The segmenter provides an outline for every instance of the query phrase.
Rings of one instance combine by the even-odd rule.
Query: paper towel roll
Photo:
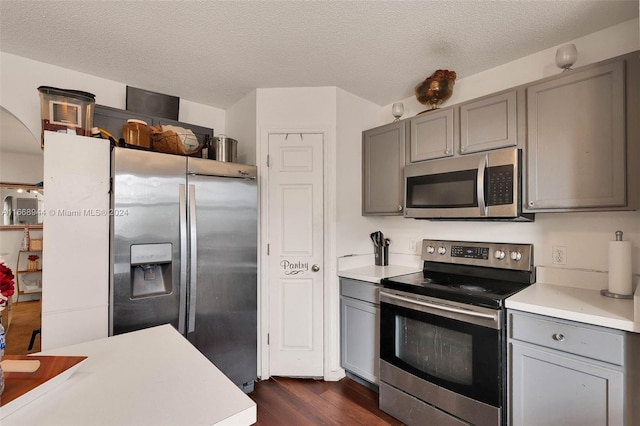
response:
[[[609,241],[609,292],[620,295],[632,295],[632,241]]]

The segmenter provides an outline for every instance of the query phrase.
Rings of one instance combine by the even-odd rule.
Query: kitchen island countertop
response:
[[[422,267],[417,267],[394,265],[382,266],[370,265],[361,267],[342,270],[338,271],[338,276],[344,278],[348,278],[375,283],[380,283],[381,279],[418,272],[422,271]]]
[[[250,425],[256,422],[256,404],[236,386],[214,365],[170,325],[165,325],[47,351],[38,355],[83,355],[88,357],[76,372],[61,384],[1,420],[3,426],[18,425],[196,425]]]
[[[601,295],[599,289],[579,288],[553,284],[535,283],[505,300],[506,308],[512,309],[595,325],[627,331],[640,333],[640,323],[634,321],[634,300],[626,300],[609,298]]]

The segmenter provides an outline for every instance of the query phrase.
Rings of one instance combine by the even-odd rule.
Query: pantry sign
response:
[[[285,275],[294,275],[301,274],[309,270],[309,266],[308,262],[292,262],[288,260],[282,260],[280,263],[281,268],[282,268]]]

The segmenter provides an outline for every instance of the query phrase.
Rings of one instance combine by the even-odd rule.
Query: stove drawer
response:
[[[404,423],[410,426],[425,425],[425,419],[429,419],[431,424],[441,426],[470,426],[471,424],[463,421],[440,410],[398,389],[381,381],[379,391],[379,406],[381,410],[400,420]]]
[[[510,311],[510,337],[514,339],[597,360],[620,366],[624,364],[624,333],[617,330],[532,314]]]

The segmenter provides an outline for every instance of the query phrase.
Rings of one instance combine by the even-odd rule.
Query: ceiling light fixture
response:
[[[557,50],[555,60],[557,66],[565,71],[571,70],[571,66],[576,63],[577,57],[577,50],[575,44],[569,44],[562,46]]]

